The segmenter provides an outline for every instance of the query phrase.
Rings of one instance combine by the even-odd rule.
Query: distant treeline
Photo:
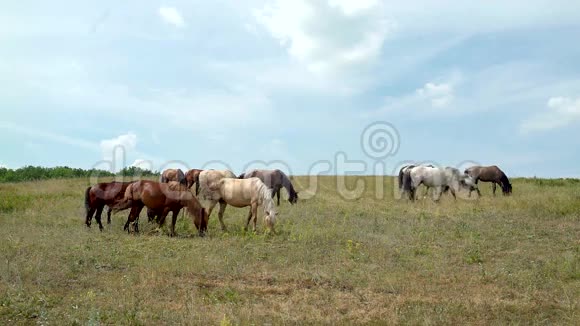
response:
[[[104,177],[112,177],[118,175],[130,177],[135,176],[157,176],[160,174],[156,171],[153,171],[142,169],[138,167],[127,167],[117,173],[112,173],[108,171],[95,169],[86,170],[78,168],[71,168],[66,166],[49,168],[36,166],[27,166],[22,168],[14,169],[0,168],[0,183],[4,182],[19,182],[40,180],[53,179],[75,178],[79,178],[95,176]]]

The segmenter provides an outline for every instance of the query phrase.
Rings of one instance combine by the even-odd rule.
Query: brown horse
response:
[[[185,175],[181,169],[167,169],[161,174],[159,182],[164,183],[166,183],[170,181],[175,181],[180,183],[186,185],[186,180]]]
[[[186,184],[188,188],[191,188],[195,182],[196,185],[196,195],[200,194],[199,193],[199,174],[204,170],[198,169],[191,169],[185,174]]]
[[[104,206],[108,205],[107,218],[107,223],[111,224],[111,218],[112,208],[123,200],[126,189],[133,182],[110,182],[106,183],[99,183],[87,188],[85,192],[86,226],[90,227],[93,216],[96,212],[95,218],[99,225],[100,230],[104,229],[101,222],[101,216]],[[114,208],[117,211],[129,208],[130,206],[119,206]]]
[[[185,206],[201,236],[203,236],[207,229],[206,220],[206,211],[200,204],[194,195],[188,189],[172,190],[170,185],[153,181],[142,180],[133,183],[126,188],[123,205],[129,203],[131,207],[131,211],[127,221],[124,227],[125,230],[130,231],[129,228],[130,223],[135,223],[135,232],[138,232],[137,224],[138,218],[141,211],[145,206],[157,215],[159,225],[163,225],[168,213],[172,212],[171,236],[175,236],[175,225],[179,211]]]
[[[289,197],[288,201],[292,204],[296,203],[298,199],[298,195],[288,177],[281,170],[277,169],[275,170],[252,170],[242,174],[237,178],[241,179],[245,179],[253,177],[257,177],[268,187],[272,189],[272,199],[276,194],[277,198],[277,205],[280,206],[280,191],[283,186],[287,190]]]
[[[479,181],[488,182],[492,182],[492,186],[493,194],[495,197],[496,189],[496,183],[500,186],[504,195],[510,195],[512,192],[512,186],[508,178],[502,170],[497,166],[493,165],[494,166],[474,166],[466,169],[464,173],[472,178],[476,185]],[[477,189],[478,195],[482,196],[478,188]],[[470,194],[471,196],[471,189]]]
[[[167,185],[169,190],[174,191],[187,191],[188,189],[186,186],[175,181],[170,181],[166,183]],[[151,208],[147,208],[148,223],[149,222],[151,222],[155,221],[158,223],[160,222],[161,214],[157,211]]]

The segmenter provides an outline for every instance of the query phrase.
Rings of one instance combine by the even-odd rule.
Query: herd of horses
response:
[[[277,205],[280,206],[280,192],[283,187],[287,190],[289,204],[295,204],[298,200],[298,194],[287,175],[279,170],[252,170],[237,176],[229,170],[209,170],[191,169],[185,173],[179,169],[164,170],[158,181],[142,180],[127,182],[105,182],[88,187],[85,192],[86,224],[90,228],[93,215],[102,231],[101,214],[107,205],[107,223],[111,224],[111,213],[131,209],[123,229],[129,232],[137,232],[140,212],[146,207],[149,222],[156,222],[161,228],[170,212],[172,217],[170,236],[175,236],[175,224],[180,211],[184,208],[191,217],[200,236],[205,236],[209,218],[215,206],[219,204],[218,218],[222,230],[227,230],[223,217],[227,205],[240,208],[250,207],[245,231],[253,220],[253,231],[256,231],[258,207],[262,206],[266,226],[270,232],[274,233],[277,214],[273,196],[277,196]],[[496,192],[496,185],[500,186],[504,195],[509,195],[512,191],[511,183],[503,171],[496,166],[473,166],[461,173],[458,169],[450,167],[436,167],[432,165],[409,165],[401,167],[398,177],[400,194],[408,194],[408,198],[413,202],[416,198],[416,190],[421,185],[425,185],[427,193],[432,187],[435,192],[433,198],[437,202],[443,193],[450,192],[456,199],[456,194],[463,189],[469,191],[469,197],[474,190],[481,196],[478,186],[479,181],[492,182],[493,196]],[[195,194],[191,189],[195,184]]]
[[[414,201],[416,198],[416,190],[421,184],[426,187],[425,196],[431,187],[435,190],[433,197],[435,201],[439,200],[442,194],[449,191],[455,199],[457,194],[461,189],[469,191],[469,197],[475,189],[480,197],[482,195],[478,187],[479,181],[492,183],[492,189],[494,197],[496,192],[496,185],[500,186],[504,195],[508,195],[512,193],[512,186],[508,178],[502,170],[496,166],[473,166],[464,170],[463,175],[458,169],[451,167],[436,167],[432,165],[409,165],[401,167],[398,177],[400,190],[402,195],[407,194],[410,200]]]
[[[141,211],[146,207],[149,222],[156,221],[161,227],[168,215],[172,212],[171,236],[175,236],[175,224],[180,211],[185,208],[201,236],[205,235],[210,216],[215,206],[219,204],[218,218],[223,231],[227,230],[223,217],[227,205],[235,207],[250,207],[248,219],[245,227],[246,231],[253,219],[253,231],[256,231],[258,207],[262,207],[264,211],[264,220],[270,232],[275,233],[274,227],[277,214],[273,197],[277,195],[279,207],[281,187],[288,191],[290,204],[295,204],[299,197],[287,175],[279,170],[252,170],[237,176],[229,170],[206,170],[192,169],[185,173],[179,169],[170,169],[163,171],[158,182],[147,180],[127,182],[105,182],[88,187],[85,192],[86,225],[90,227],[94,216],[101,230],[103,229],[101,218],[104,207],[108,206],[107,223],[111,224],[111,213],[131,209],[124,227],[128,232],[138,232],[138,222]],[[191,189],[195,184],[195,194]]]

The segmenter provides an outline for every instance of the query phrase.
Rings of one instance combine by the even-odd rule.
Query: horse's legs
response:
[[[436,186],[435,189],[433,199],[435,202],[439,202],[440,199],[442,194],[442,186]]]
[[[277,206],[280,206],[280,196],[281,188],[278,188],[276,193],[277,197]]]
[[[497,195],[496,194],[496,183],[494,182],[492,182],[492,188],[493,196]]]
[[[253,217],[253,231],[256,232],[257,228],[257,221],[258,213],[257,215],[258,204],[256,203],[257,204],[252,204],[251,209]]]
[[[456,200],[456,193],[453,187],[450,187],[448,188],[452,195],[455,200]]]
[[[424,193],[423,198],[427,198],[427,197],[429,193],[430,187],[426,186],[425,185],[425,189]]]
[[[225,210],[227,206],[227,203],[223,201],[221,201],[219,202],[220,208],[218,214],[219,221],[222,229],[222,231],[227,231],[226,225],[225,225],[223,221],[223,217]]]
[[[247,221],[247,222],[244,229],[246,230],[244,231],[248,231],[248,227],[250,222],[252,218],[252,208],[250,207],[248,216]]]
[[[161,227],[164,225],[167,216],[169,212],[169,209],[165,208],[160,212],[156,212],[157,218],[157,222],[160,228]]]
[[[99,228],[102,232],[103,228],[103,226],[101,221],[101,217],[104,206],[99,206],[97,209],[95,216],[95,220],[96,219],[99,226]]]
[[[96,209],[91,207],[87,213],[86,217],[86,221],[85,223],[88,228],[89,226],[90,228],[93,215],[94,214]]]
[[[107,224],[111,224],[111,220],[112,208],[111,206],[108,206],[107,215]]]
[[[181,209],[180,207],[179,209],[175,210],[173,210],[172,215],[171,236],[172,237],[176,235],[175,230],[175,226],[177,218]]]
[[[133,206],[132,206],[126,223],[123,230],[127,230],[129,234],[131,232],[129,227],[130,223],[132,223],[139,219],[138,218],[138,217],[143,207],[143,204],[134,202]],[[135,227],[135,231],[138,232],[138,227],[139,226]]]

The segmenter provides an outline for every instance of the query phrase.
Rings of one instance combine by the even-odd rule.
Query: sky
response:
[[[431,162],[443,166],[498,165],[511,177],[580,177],[580,1],[572,1],[376,1],[370,0],[126,1],[21,1],[0,4],[0,166],[12,168],[31,165],[113,169],[134,165],[155,170],[169,168],[230,168],[237,174],[251,167],[281,168],[292,174],[392,174],[406,162]]]

